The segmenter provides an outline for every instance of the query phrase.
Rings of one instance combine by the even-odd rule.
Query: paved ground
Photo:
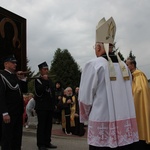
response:
[[[57,125],[55,124],[53,125],[52,136],[52,144],[56,145],[59,147],[55,150],[88,150],[87,140],[86,137],[86,133],[85,136],[81,137],[77,136],[72,136],[74,135],[69,136],[64,134],[61,129],[61,125]],[[36,131],[35,127],[31,127],[33,128],[25,129],[24,127],[24,133],[23,137],[22,150],[38,150],[37,146],[36,145]]]
[[[58,146],[59,147],[55,150],[88,150],[88,146],[86,140],[84,139],[76,138],[72,138],[66,137],[68,138],[57,137],[53,137],[52,139],[52,143]],[[23,143],[22,150],[38,150],[37,146],[36,145],[36,138],[33,136],[23,136]]]
[[[52,131],[52,135],[55,136],[59,136],[68,137],[68,135],[64,134],[64,131],[63,133],[62,128],[60,124],[53,124]],[[36,126],[35,125],[33,126],[34,125],[30,126],[30,127],[26,129],[26,128],[23,129],[24,133],[23,131],[24,135],[35,135],[36,133]],[[81,138],[86,138],[87,137],[87,133],[85,132],[84,136],[80,137]],[[71,135],[71,137],[78,137],[80,136]],[[85,129],[86,131],[86,126]]]

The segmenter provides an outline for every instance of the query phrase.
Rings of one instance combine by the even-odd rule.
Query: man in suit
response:
[[[48,76],[48,66],[46,62],[44,62],[38,65],[40,74],[40,77],[36,79],[35,80],[35,101],[36,103],[35,108],[37,115],[38,120],[37,133],[37,145],[39,149],[40,150],[47,150],[47,148],[57,148],[57,146],[51,144],[51,139],[52,121],[53,115],[55,103],[55,95],[54,86],[52,82]]]
[[[13,55],[5,57],[3,62],[4,64],[4,70],[0,72],[0,112],[2,115],[2,133],[1,150],[21,150],[22,136],[22,129],[23,113],[24,109],[23,108],[23,96],[22,92],[27,92],[27,84],[26,79],[22,73],[22,71],[18,71],[16,74],[16,71],[17,61]]]

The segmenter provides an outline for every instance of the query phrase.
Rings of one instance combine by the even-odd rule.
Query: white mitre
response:
[[[114,44],[114,40],[116,31],[116,25],[114,20],[112,17],[110,18],[106,21],[105,18],[103,18],[99,21],[97,26],[96,27],[96,43],[98,43],[99,42],[104,44],[104,48],[107,56],[108,57],[109,69],[110,76],[110,80],[116,80],[116,74],[114,66],[110,57],[109,56],[109,44]],[[124,79],[125,80],[129,79],[129,74],[120,58],[117,53],[117,56],[118,60],[121,70],[122,70],[122,74]]]
[[[105,18],[103,18],[101,19],[96,27],[96,42],[101,42],[109,44],[109,43],[113,44],[114,42],[115,35],[116,31],[116,25],[113,18],[112,17],[106,21]]]

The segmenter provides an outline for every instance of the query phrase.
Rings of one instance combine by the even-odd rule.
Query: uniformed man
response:
[[[16,74],[16,71],[17,61],[13,55],[12,55],[4,58],[4,70],[0,72],[0,112],[2,115],[2,139],[1,144],[2,150],[21,150],[22,136],[22,129],[23,113],[24,109],[23,104],[23,99],[22,92],[26,93],[27,91],[27,84],[26,79],[22,73],[22,71],[18,71]]]
[[[52,122],[53,114],[55,103],[55,95],[54,86],[52,82],[48,76],[48,66],[46,62],[44,62],[38,65],[40,74],[40,77],[36,79],[35,80],[35,99],[36,105],[35,107],[37,115],[38,120],[37,133],[37,145],[39,149],[40,150],[47,150],[47,148],[57,148],[57,146],[51,144],[51,138]]]

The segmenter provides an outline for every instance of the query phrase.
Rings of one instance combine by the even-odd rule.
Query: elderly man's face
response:
[[[95,53],[97,57],[99,57],[103,54],[105,53],[102,43],[96,43],[95,46]]]
[[[72,93],[72,89],[68,89],[66,94],[68,95],[66,96],[72,96],[73,92]]]
[[[105,53],[105,51],[103,43],[99,42],[98,41],[95,45],[95,53],[97,57],[99,57]],[[109,51],[112,52],[113,50],[114,45],[113,44],[109,44]]]

